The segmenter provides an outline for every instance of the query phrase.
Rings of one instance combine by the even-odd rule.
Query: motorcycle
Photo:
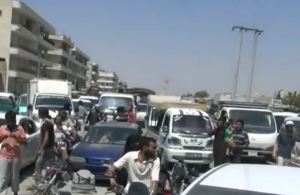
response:
[[[150,195],[149,189],[148,189],[146,185],[140,182],[132,182],[130,185],[130,186],[127,193],[125,192],[125,188],[121,185],[117,185],[114,189],[108,188],[108,191],[104,194],[116,193],[114,194],[131,195]]]
[[[200,174],[199,174],[198,170],[194,167],[191,168],[185,163],[183,158],[176,157],[172,157],[177,161],[174,165],[172,169],[170,179],[171,183],[172,191],[174,195],[180,195],[188,185],[192,183],[195,179],[199,177]]]
[[[66,148],[67,148],[66,145],[65,141],[61,140],[57,142],[57,146],[54,152],[55,154],[55,159],[51,160],[45,164],[43,169],[42,170],[41,175],[36,176],[34,179],[35,181],[32,187],[32,194],[35,195],[58,195],[59,193],[59,188],[60,184],[68,182],[71,178],[71,170],[68,161],[68,156]]]

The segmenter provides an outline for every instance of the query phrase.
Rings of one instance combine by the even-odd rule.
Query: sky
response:
[[[273,95],[275,90],[299,90],[300,76],[300,25],[299,21],[300,15],[300,1],[293,0],[150,0],[40,0],[23,0],[56,28],[59,33],[63,33],[70,37],[79,47],[104,69],[117,72],[121,80],[126,81],[130,87],[143,87],[170,94],[179,95],[186,93],[194,93],[200,90],[206,90],[211,94],[222,92],[232,92],[233,86],[239,40],[239,31],[232,31],[232,26],[242,26],[261,29],[265,32],[259,36],[257,50],[254,79],[254,91],[268,95]],[[241,70],[239,76],[238,93],[246,93],[250,82],[250,72],[253,42],[253,33],[247,32],[244,37],[241,60]],[[165,84],[166,79],[170,82]]]

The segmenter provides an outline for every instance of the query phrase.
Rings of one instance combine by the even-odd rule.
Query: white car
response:
[[[91,102],[93,106],[97,104],[99,99],[98,97],[94,96],[80,96],[79,99],[82,100],[87,100],[91,101]]]
[[[300,168],[272,165],[238,164],[225,164],[215,168],[202,175],[191,184],[187,187],[181,195],[251,195],[269,195],[273,194],[296,195],[300,194],[299,182]]]
[[[283,123],[287,117],[297,117],[298,115],[297,113],[287,112],[273,112],[273,116],[274,115],[277,126],[278,131],[279,131]]]
[[[17,115],[17,124],[22,126],[24,129],[26,133],[26,138],[27,142],[25,146],[24,145],[21,154],[21,168],[27,167],[28,166],[35,162],[36,158],[37,158],[38,150],[39,143],[40,133],[39,129],[33,120],[25,116],[19,115]],[[1,113],[0,116],[0,125],[6,124],[5,123],[5,113]]]

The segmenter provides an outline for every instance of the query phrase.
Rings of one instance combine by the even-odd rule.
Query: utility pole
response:
[[[239,74],[240,67],[241,55],[242,48],[243,42],[243,37],[244,27],[236,26],[235,26],[231,29],[233,30],[238,29],[240,32],[240,38],[238,50],[237,55],[237,61],[235,73],[234,82],[233,92],[232,97],[233,95],[232,99],[235,100],[236,100],[238,86]]]
[[[248,94],[248,99],[249,103],[251,101],[251,97],[253,92],[253,88],[254,76],[255,66],[256,54],[257,48],[258,36],[262,34],[263,31],[256,29],[254,29],[253,44],[252,58],[251,69],[250,82]]]
[[[164,91],[165,91],[165,95],[167,95],[168,87],[168,85],[170,81],[169,79],[165,79],[164,82],[165,82],[165,86]]]
[[[252,60],[251,67],[250,83],[248,93],[248,101],[251,101],[251,97],[253,90],[254,73],[255,67],[256,52],[258,37],[260,35],[264,32],[263,31],[258,29],[244,27],[242,26],[234,26],[233,25],[232,30],[238,29],[240,32],[240,39],[238,53],[237,58],[237,62],[235,74],[234,83],[233,96],[233,100],[236,100],[238,85],[239,72],[240,68],[241,54],[243,42],[243,32],[247,32],[249,31],[254,33],[253,46]]]

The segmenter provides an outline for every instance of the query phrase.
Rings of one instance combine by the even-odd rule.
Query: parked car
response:
[[[25,116],[21,115],[17,115],[17,124],[22,126],[24,129],[26,133],[26,138],[27,142],[25,146],[23,147],[21,155],[21,168],[27,167],[28,166],[35,162],[36,158],[37,158],[39,141],[40,133],[39,129],[33,120]],[[5,123],[5,113],[0,113],[0,125],[4,125]]]
[[[279,131],[285,119],[285,118],[290,117],[297,117],[298,115],[297,113],[287,112],[273,112],[273,114],[275,118],[276,123],[278,131]]]
[[[92,172],[95,176],[97,180],[106,179],[108,178],[103,174],[107,169],[109,165],[119,159],[123,154],[124,146],[127,139],[131,134],[136,134],[138,131],[138,126],[134,124],[125,123],[119,122],[109,122],[105,123],[100,123],[90,128],[87,134],[79,144],[75,146],[70,156],[70,162],[72,167],[74,171],[82,169],[87,169]]]
[[[186,188],[182,195],[230,195],[234,194],[239,195],[269,195],[273,194],[296,195],[300,195],[300,188],[296,187],[300,184],[298,180],[300,173],[300,169],[293,167],[271,165],[241,164],[225,164],[215,168],[209,171],[202,175]]]

